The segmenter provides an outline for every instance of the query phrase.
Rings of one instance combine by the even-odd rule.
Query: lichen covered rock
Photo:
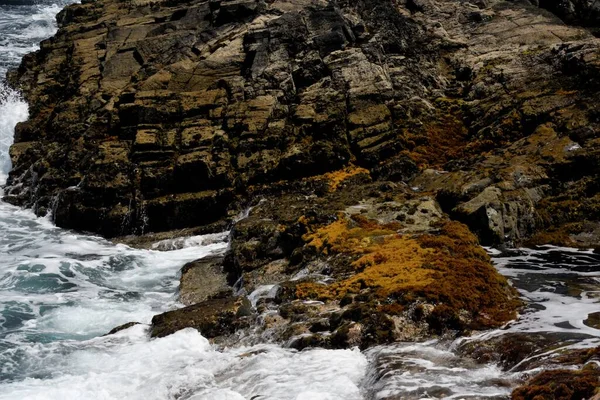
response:
[[[465,225],[449,220],[430,197],[424,197],[403,186],[388,182],[372,182],[367,175],[341,173],[346,178],[331,186],[332,174],[306,179],[295,186],[288,186],[283,196],[264,199],[251,210],[247,218],[234,225],[230,250],[225,259],[225,267],[247,293],[264,293],[254,298],[260,315],[258,332],[272,340],[282,341],[295,348],[315,346],[341,348],[352,346],[366,347],[398,340],[419,340],[435,335],[461,335],[473,330],[500,326],[514,317],[520,305],[516,292],[491,264],[489,257]],[[319,192],[318,197],[306,194]]]

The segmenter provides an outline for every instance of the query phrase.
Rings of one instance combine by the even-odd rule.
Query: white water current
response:
[[[78,399],[285,400],[422,399],[446,398],[465,399],[507,398],[513,385],[523,376],[521,372],[506,372],[494,364],[480,364],[458,355],[454,349],[462,342],[401,343],[373,348],[367,351],[310,349],[300,352],[269,343],[251,347],[217,348],[193,329],[186,329],[164,338],[150,340],[147,325],[155,314],[181,306],[176,299],[179,269],[186,262],[225,251],[227,234],[184,238],[157,243],[153,250],[140,250],[92,236],[55,228],[48,219],[35,217],[32,213],[0,202],[0,399]],[[500,271],[512,279],[530,305],[520,320],[502,329],[480,334],[471,341],[512,332],[555,332],[580,335],[579,340],[564,344],[570,346],[590,346],[599,344],[600,331],[583,323],[590,313],[599,311],[600,256],[596,254],[549,248],[541,250],[521,250],[511,254],[495,254]],[[13,6],[3,5],[0,0],[0,77],[11,67],[16,67],[23,55],[36,49],[39,41],[55,33],[54,15],[68,2]],[[0,81],[0,180],[4,181],[10,167],[8,152],[16,123],[28,117],[27,105]],[[114,327],[132,321],[142,323],[113,335],[101,336]],[[251,297],[267,295],[268,289]]]

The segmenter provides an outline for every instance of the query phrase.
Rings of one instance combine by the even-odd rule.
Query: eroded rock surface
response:
[[[250,303],[245,297],[224,297],[205,301],[191,306],[157,315],[152,318],[151,333],[151,337],[163,337],[185,328],[194,328],[201,332],[204,337],[209,338],[214,338],[229,335],[240,329],[247,327],[251,321],[249,317],[254,313]]]
[[[588,30],[564,24],[560,19],[528,2],[489,1],[472,3],[447,0],[399,1],[213,1],[157,2],[101,0],[70,6],[59,15],[60,31],[10,75],[11,84],[22,89],[31,106],[31,118],[17,127],[16,142],[11,151],[14,166],[5,195],[9,202],[34,208],[39,215],[53,209],[57,225],[102,233],[108,236],[186,228],[228,220],[259,195],[273,192],[277,182],[298,180],[355,165],[368,169],[374,179],[408,182],[440,203],[441,210],[468,224],[486,244],[520,243],[543,231],[542,241],[587,245],[597,237],[599,154],[597,103],[599,42]]]
[[[180,287],[180,294],[179,298],[182,303],[188,305],[199,303],[213,297],[232,292],[232,288],[228,284],[227,275],[223,270],[222,264],[223,256],[214,256],[197,260],[186,264],[181,270]]]

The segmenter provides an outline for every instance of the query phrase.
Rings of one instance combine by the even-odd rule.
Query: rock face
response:
[[[569,24],[583,26],[590,30],[597,37],[599,33],[598,24],[600,20],[600,6],[593,0],[541,0],[543,1],[533,0],[531,3],[550,11],[561,18],[564,21]]]
[[[222,267],[223,256],[215,256],[194,261],[186,264],[181,270],[180,287],[180,294],[179,298],[182,303],[186,305],[196,304],[224,293],[231,293],[232,289],[228,284],[227,280],[227,276]]]
[[[258,196],[276,192],[277,182],[291,182],[356,165],[367,169],[375,180],[407,182],[440,204],[441,210],[469,225],[485,243],[520,243],[541,232],[547,235],[533,240],[588,245],[599,231],[599,148],[597,107],[599,41],[583,28],[569,26],[542,9],[522,1],[459,2],[448,0],[340,0],[328,2],[313,0],[134,1],[100,0],[67,7],[58,17],[60,29],[55,37],[42,43],[41,50],[26,57],[20,68],[9,75],[10,82],[21,89],[32,107],[30,120],[18,125],[11,155],[14,165],[4,197],[12,203],[33,208],[40,215],[52,210],[57,225],[96,232],[109,236],[185,228],[227,220]],[[587,3],[562,2],[581,14]]]

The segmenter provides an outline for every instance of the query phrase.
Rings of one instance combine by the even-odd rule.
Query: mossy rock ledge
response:
[[[247,217],[234,225],[231,235],[231,246],[222,263],[221,275],[240,293],[250,296],[255,306],[252,316],[244,313],[244,320],[252,319],[252,340],[273,340],[299,349],[314,346],[332,348],[365,347],[402,340],[423,340],[434,335],[457,336],[476,330],[498,327],[514,318],[520,303],[516,292],[491,264],[490,259],[466,225],[449,219],[431,197],[418,194],[402,185],[386,182],[373,182],[366,171],[355,173],[328,174],[304,180],[278,197],[266,198],[253,208]],[[233,337],[215,333],[215,325],[228,329],[217,316],[211,326],[198,324],[197,310],[219,310],[214,300],[207,300],[154,318],[152,332],[173,332],[173,327],[198,327],[219,342],[231,343],[244,335]],[[213,258],[209,263],[195,263],[195,267],[215,271]],[[188,300],[195,289],[182,286],[181,295]],[[183,321],[165,328],[174,318]]]

